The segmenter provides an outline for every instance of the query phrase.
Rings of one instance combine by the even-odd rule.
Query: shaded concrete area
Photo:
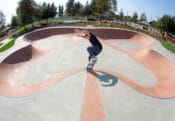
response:
[[[95,28],[97,29],[79,28],[80,29],[87,29],[97,35],[100,39],[103,45],[103,51],[98,57],[98,61],[95,67],[95,73],[91,74],[86,72],[85,69],[88,63],[88,54],[85,49],[90,45],[88,41],[77,36],[74,32],[74,28],[58,28],[54,27],[35,31],[24,36],[23,41],[30,43],[16,50],[4,58],[0,64],[0,97],[1,103],[0,116],[0,120],[15,121],[13,120],[24,121],[29,121],[33,120],[38,121],[56,121],[60,120],[65,121],[114,121],[118,120],[127,121],[174,121],[175,119],[174,112],[175,114],[175,99],[174,101],[175,91],[174,85],[175,81],[175,67],[173,63],[172,53],[170,54],[165,50],[162,47],[158,41],[146,35],[126,30],[106,28]]]
[[[119,29],[108,29],[106,30],[106,28],[94,29],[87,29],[86,27],[86,30],[89,30],[98,36],[99,38],[108,40],[109,39],[130,39],[134,37],[134,36],[138,34],[132,31],[128,31]],[[62,28],[52,27],[54,28],[50,28],[39,30],[25,36],[24,38],[29,41],[35,41],[49,37],[54,35],[63,34],[74,33],[74,28]],[[108,30],[109,30],[111,31],[106,31]],[[117,32],[117,37],[116,35]],[[80,27],[79,29],[81,29]],[[109,35],[110,33],[110,37]]]

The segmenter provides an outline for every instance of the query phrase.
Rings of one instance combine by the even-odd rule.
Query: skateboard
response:
[[[97,57],[92,57],[94,58],[90,58],[92,59],[90,60],[88,65],[87,66],[86,70],[88,71],[86,72],[93,72],[93,68],[95,64],[97,61]]]

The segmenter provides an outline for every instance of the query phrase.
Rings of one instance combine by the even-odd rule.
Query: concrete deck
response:
[[[163,48],[158,41],[144,34],[126,30],[106,28],[92,28],[88,30],[97,35],[103,44],[103,52],[99,55],[97,64],[95,66],[95,72],[97,73],[92,74],[85,71],[88,61],[88,54],[86,51],[87,46],[89,46],[89,42],[83,38],[77,37],[72,28],[64,28],[52,27],[54,28],[41,29],[23,36],[19,39],[13,48],[2,54],[0,54],[1,61],[0,66],[0,107],[0,121],[85,121],[175,121],[175,97],[175,55]]]

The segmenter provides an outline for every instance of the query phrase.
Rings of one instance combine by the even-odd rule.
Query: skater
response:
[[[91,45],[91,46],[88,47],[87,50],[89,54],[88,61],[89,59],[89,63],[87,67],[87,71],[92,71],[93,69],[93,67],[97,60],[97,55],[99,55],[99,54],[102,50],[102,45],[97,37],[92,33],[86,30],[81,30],[75,29],[75,31],[78,35],[78,36],[88,39]]]

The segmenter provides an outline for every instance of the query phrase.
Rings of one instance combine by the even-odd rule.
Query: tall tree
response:
[[[100,16],[104,14],[115,14],[115,13],[117,10],[117,0],[92,0],[91,3],[91,9],[93,10],[93,14],[97,16]]]
[[[147,21],[147,18],[145,13],[142,13],[140,16],[140,21]]]
[[[96,9],[95,14],[98,16],[100,16],[109,10],[109,0],[96,0],[96,4],[95,7]]]
[[[3,12],[1,10],[0,12],[0,27],[5,25],[5,16]]]
[[[175,17],[171,17],[170,15],[164,15],[160,20],[159,18],[158,24],[161,30],[171,33],[175,34]]]
[[[50,18],[51,8],[50,2],[49,4],[48,2],[46,9],[45,14],[46,12],[46,19]]]
[[[121,20],[125,19],[124,18],[123,8],[122,10],[121,8],[119,15]]]
[[[17,12],[16,10],[18,18],[18,22],[20,26],[23,25],[30,23],[32,23],[35,18],[36,11],[37,5],[35,1],[33,0],[21,0],[19,3],[18,7],[17,8]]]
[[[93,14],[93,12],[91,6],[88,2],[89,1],[87,1],[83,11],[83,15],[85,16],[89,16]]]
[[[60,5],[59,4],[58,10],[58,14],[60,17],[63,16],[64,7]]]
[[[16,10],[17,16],[17,20],[18,26],[22,26],[24,24],[22,16],[22,13],[19,7],[17,7]]]
[[[46,7],[43,6],[44,3],[41,4],[41,2],[38,6],[38,17],[39,21],[41,19],[43,19],[43,15]]]
[[[75,0],[68,0],[67,4],[66,5],[66,13],[68,16],[72,16],[73,15],[74,1]]]
[[[43,19],[47,19],[48,17],[48,16],[47,13],[48,15],[47,10],[47,3],[45,2],[40,6],[41,18]]]
[[[55,17],[57,12],[57,8],[54,4],[53,2],[50,7],[50,11],[49,15],[51,15],[48,17],[54,18]]]
[[[94,15],[96,15],[96,11],[95,13],[96,9],[96,0],[91,0],[90,6],[93,12],[91,13]]]
[[[138,19],[138,15],[137,12],[134,12],[133,16],[132,17],[132,22],[137,23]]]
[[[159,25],[158,27],[158,22],[154,21],[151,21],[150,23],[151,27],[158,29]]]
[[[80,2],[75,2],[77,3],[74,3],[73,7],[73,11],[72,15],[75,16],[76,16],[80,15],[80,11],[83,6],[82,5]]]
[[[17,22],[17,16],[13,16],[11,20],[11,26],[12,28],[17,27],[18,23]]]

